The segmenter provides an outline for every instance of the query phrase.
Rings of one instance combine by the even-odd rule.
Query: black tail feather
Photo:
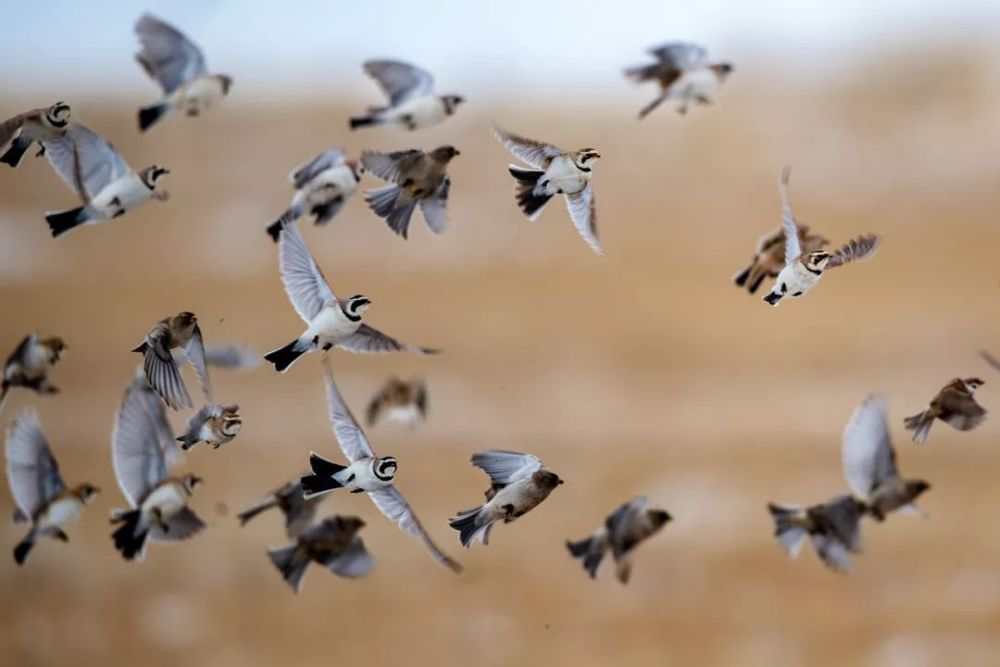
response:
[[[272,501],[273,502],[263,502],[253,507],[238,514],[237,518],[242,526],[260,514],[278,505],[277,503]]]
[[[327,460],[312,452],[310,456],[310,464],[313,474],[303,476],[300,481],[304,495],[306,498],[343,487],[341,483],[333,479],[334,475],[344,470],[347,467]]]
[[[296,544],[285,548],[269,550],[268,555],[272,563],[281,574],[283,579],[288,583],[295,592],[299,590],[302,580],[310,561],[308,557],[303,555]]]
[[[515,195],[517,203],[526,216],[532,219],[536,216],[551,198],[550,194],[536,194],[535,189],[538,180],[544,175],[543,171],[526,169],[510,166],[508,171],[515,179]]]
[[[459,531],[460,541],[463,546],[467,548],[471,546],[478,535],[482,532],[484,544],[488,542],[488,538],[491,525],[477,525],[477,518],[481,509],[480,507],[475,509],[462,512],[449,520],[449,525],[455,530]]]
[[[566,545],[572,557],[577,558],[582,560],[584,569],[588,572],[591,578],[596,578],[597,572],[604,555],[603,551],[593,549],[593,538],[589,537],[582,540],[575,542],[567,540]]]
[[[277,371],[282,372],[286,370],[303,354],[308,350],[304,349],[297,349],[299,346],[299,341],[295,340],[283,347],[269,353],[263,358],[272,363]]]
[[[33,142],[22,137],[17,137],[12,143],[9,149],[0,158],[0,162],[6,163],[13,168],[18,167],[24,155]]]
[[[170,109],[169,103],[164,102],[159,103],[140,108],[138,115],[139,132],[145,132],[162,119]]]
[[[13,552],[15,561],[19,565],[23,565],[26,560],[29,553],[32,549],[35,543],[32,535],[29,535],[16,546]]]
[[[53,237],[56,238],[87,221],[87,217],[84,213],[86,207],[78,207],[78,208],[46,214],[46,220],[50,228]]]
[[[143,552],[148,531],[139,529],[141,514],[139,508],[121,514],[114,519],[113,523],[122,523],[121,527],[115,530],[112,537],[116,548],[126,560],[133,560]]]
[[[349,122],[351,131],[357,128],[371,126],[376,124],[375,118],[371,116],[364,117],[351,117]]]
[[[736,285],[740,287],[744,287],[750,275],[751,267],[748,267],[740,273],[735,276],[733,280]]]

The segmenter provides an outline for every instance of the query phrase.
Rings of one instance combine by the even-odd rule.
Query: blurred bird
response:
[[[278,242],[282,220],[294,221],[303,215],[312,215],[316,225],[323,225],[334,217],[356,190],[365,169],[355,160],[347,160],[344,151],[339,149],[329,149],[297,168],[288,176],[295,189],[291,205],[279,219],[267,227],[267,231],[274,241]]]
[[[659,532],[662,527],[673,518],[665,510],[647,507],[647,498],[637,497],[617,508],[599,529],[590,536],[579,541],[567,541],[566,545],[572,557],[581,559],[585,570],[592,578],[596,578],[598,569],[606,553],[610,550],[615,561],[617,577],[622,584],[628,584],[632,567],[631,554],[640,543]]]
[[[173,467],[182,459],[182,453],[167,416],[165,404],[161,397],[150,385],[146,378],[146,374],[143,363],[136,367],[133,380],[126,390],[126,399],[142,404],[143,408],[153,423],[156,439],[163,453],[168,467]]]
[[[49,382],[48,375],[67,347],[62,338],[58,337],[39,339],[36,332],[32,332],[22,340],[6,360],[0,385],[0,411],[2,409],[10,389],[14,387],[24,387],[41,394],[54,394],[59,392],[58,388]]]
[[[374,426],[383,416],[391,421],[396,421],[404,424],[412,428],[418,420],[426,419],[427,407],[427,389],[425,383],[419,379],[412,379],[406,382],[394,376],[386,381],[370,400],[367,410],[367,422],[369,426]]]
[[[372,301],[363,295],[356,295],[346,300],[340,300],[335,296],[308,250],[295,224],[283,219],[279,243],[279,263],[282,280],[293,307],[308,326],[302,335],[287,345],[265,355],[265,359],[274,364],[276,371],[284,372],[303,354],[319,349],[326,351],[334,347],[357,353],[374,353],[407,351],[418,354],[432,354],[439,351],[400,342],[361,322],[362,316]]]
[[[638,83],[655,80],[660,86],[660,95],[640,110],[638,118],[642,119],[666,100],[675,99],[680,101],[678,113],[685,114],[691,101],[706,105],[711,103],[710,96],[721,86],[733,69],[730,63],[710,64],[707,50],[702,46],[674,41],[649,49],[648,53],[656,58],[656,62],[626,69],[624,74]]]
[[[185,451],[201,442],[212,445],[214,450],[233,440],[239,432],[242,426],[242,420],[238,413],[239,405],[224,406],[215,404],[205,406],[189,419],[185,432],[176,439]]]
[[[860,553],[860,520],[864,513],[864,505],[849,494],[844,494],[824,503],[808,507],[786,506],[769,503],[768,509],[775,524],[775,536],[788,555],[793,559],[797,557],[805,538],[809,537],[817,555],[827,567],[840,573],[850,570],[852,553]]]
[[[305,573],[310,562],[316,562],[338,576],[356,578],[369,574],[374,568],[374,562],[358,533],[365,524],[359,517],[335,515],[327,518],[306,530],[296,538],[296,542],[288,547],[269,550],[268,557],[295,593],[299,591]]]
[[[414,149],[385,154],[366,150],[362,155],[361,162],[365,169],[381,179],[395,184],[374,190],[364,191],[365,200],[376,215],[384,219],[394,232],[406,239],[411,218],[418,205],[426,224],[436,234],[442,233],[446,223],[446,209],[451,183],[445,170],[452,159],[461,154],[454,146],[440,146],[429,153]]]
[[[53,237],[58,237],[79,225],[92,225],[118,217],[151,199],[166,201],[169,195],[164,191],[157,191],[156,186],[161,177],[171,172],[155,164],[135,173],[109,142],[83,125],[76,123],[58,137],[40,139],[42,146],[53,169],[73,192],[78,195],[83,203],[81,207],[45,214]]]
[[[370,107],[366,116],[351,117],[350,122],[351,129],[376,125],[384,125],[411,130],[426,128],[441,123],[454,113],[464,99],[457,95],[434,95],[434,81],[430,73],[420,68],[403,62],[388,60],[374,60],[363,63],[364,72],[374,79],[389,100],[388,107]]]
[[[145,71],[163,90],[164,98],[159,102],[140,108],[138,115],[139,130],[145,132],[171,111],[176,110],[184,113],[188,116],[196,116],[212,107],[227,95],[232,84],[232,78],[226,75],[207,73],[204,55],[197,45],[174,27],[148,14],[143,14],[134,27],[142,48],[135,58]]]
[[[171,408],[192,407],[192,402],[181,377],[178,364],[170,350],[180,348],[194,369],[206,399],[211,400],[211,388],[209,380],[203,340],[197,317],[192,313],[185,311],[161,320],[147,333],[143,342],[131,351],[144,354],[143,366],[149,383]]]
[[[48,443],[41,429],[36,412],[29,410],[21,413],[10,426],[6,442],[7,475],[11,491],[18,509],[15,521],[30,521],[31,529],[14,550],[14,560],[19,565],[23,564],[38,538],[49,537],[67,542],[68,537],[63,528],[66,524],[79,518],[85,506],[99,491],[95,486],[85,483],[70,489],[66,487]]]
[[[260,364],[261,358],[255,351],[247,347],[239,345],[214,345],[205,347],[205,356],[207,365],[225,369],[243,370],[257,368]]]
[[[24,155],[34,142],[38,142],[40,147],[36,157],[44,154],[45,148],[41,141],[56,139],[64,133],[70,120],[71,110],[68,104],[60,101],[47,108],[36,109],[19,114],[0,124],[0,161],[13,168],[19,166]]]
[[[816,286],[825,271],[855,261],[869,259],[874,253],[880,243],[880,238],[873,234],[858,236],[833,253],[820,250],[805,253],[799,245],[799,232],[793,217],[787,194],[787,186],[790,174],[790,168],[786,167],[782,172],[779,184],[783,210],[782,221],[785,239],[785,253],[784,264],[771,291],[762,298],[772,306],[776,306],[784,298],[799,298]]]
[[[597,236],[595,198],[590,182],[593,163],[601,157],[592,147],[573,152],[568,152],[552,145],[508,133],[495,127],[495,135],[508,151],[532,168],[526,169],[509,163],[508,170],[515,180],[514,191],[517,204],[529,220],[535,221],[553,195],[564,194],[570,217],[576,230],[596,254],[603,255],[604,250]]]
[[[884,399],[879,396],[868,396],[856,410],[845,428],[843,436],[842,459],[845,478],[856,498],[863,503],[864,511],[878,521],[882,521],[890,513],[897,510],[920,513],[912,503],[924,492],[930,488],[930,483],[920,479],[904,479],[899,476],[896,463],[896,455],[891,442]]]
[[[468,549],[477,539],[488,546],[490,533],[495,522],[501,520],[505,523],[509,523],[522,516],[545,500],[554,489],[564,482],[556,474],[543,467],[541,460],[534,455],[502,450],[490,450],[473,454],[471,461],[473,465],[480,468],[490,477],[491,486],[486,493],[487,502],[482,506],[461,512],[449,521],[450,526],[459,532],[462,545]]]
[[[316,509],[326,495],[314,496],[308,500],[304,498],[302,486],[297,478],[272,491],[263,499],[251,507],[237,515],[242,526],[261,513],[275,507],[281,511],[285,519],[286,535],[293,540],[312,524]]]
[[[990,353],[984,350],[980,350],[980,356],[994,369],[1000,372],[1000,361]]]
[[[986,410],[977,403],[974,397],[974,391],[985,383],[980,378],[955,378],[942,388],[932,400],[927,410],[904,419],[904,423],[907,430],[913,431],[912,441],[921,444],[926,442],[935,419],[940,419],[960,431],[967,431],[976,427],[985,420]]]
[[[754,294],[764,279],[777,277],[785,264],[785,239],[783,227],[779,227],[776,231],[763,236],[758,240],[753,260],[749,266],[732,278],[738,287],[745,287],[750,294]],[[819,250],[830,242],[826,239],[816,234],[810,234],[808,226],[795,220],[798,231],[799,244],[802,252],[807,254]]]
[[[328,360],[324,356],[324,371],[329,414],[338,442],[349,463],[346,467],[326,460],[313,452],[310,457],[311,474],[301,477],[301,483],[306,499],[340,488],[350,489],[352,493],[366,492],[379,510],[392,522],[411,535],[422,541],[437,561],[458,574],[463,568],[438,548],[396,486],[394,480],[398,465],[396,458],[377,456],[358,423],[343,400],[336,386]]]
[[[112,437],[112,458],[117,481],[132,509],[113,511],[112,524],[122,524],[113,533],[114,545],[126,560],[143,559],[147,541],[169,542],[187,539],[204,528],[206,523],[186,505],[195,487],[202,479],[191,474],[171,478],[160,441],[156,417],[149,412],[148,405],[137,392],[127,390],[117,416]]]

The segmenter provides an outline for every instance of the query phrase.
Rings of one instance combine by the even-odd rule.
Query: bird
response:
[[[138,114],[139,131],[146,132],[170,112],[176,110],[190,116],[197,116],[216,104],[228,94],[233,82],[229,75],[207,73],[204,54],[199,47],[173,26],[147,13],[140,17],[134,28],[142,49],[136,55],[136,60],[146,73],[161,87],[164,97],[160,101],[140,108]]]
[[[265,355],[265,359],[273,364],[278,372],[285,372],[303,354],[319,349],[326,351],[334,347],[357,353],[376,353],[406,351],[418,354],[436,354],[439,350],[410,345],[392,338],[362,322],[362,316],[372,303],[369,298],[359,294],[342,301],[336,297],[309,252],[295,224],[283,219],[279,245],[279,264],[283,285],[294,308],[307,325],[306,331],[290,343]]]
[[[371,60],[363,63],[364,73],[374,79],[390,102],[384,107],[369,107],[366,115],[352,117],[349,124],[352,130],[362,127],[382,125],[410,130],[422,129],[439,124],[455,113],[458,106],[465,100],[459,95],[435,95],[433,76],[425,70],[407,63],[391,60]]]
[[[406,239],[411,218],[418,205],[426,224],[435,234],[442,234],[446,224],[446,209],[451,183],[445,170],[452,159],[461,153],[452,146],[446,145],[437,148],[428,153],[415,149],[386,153],[364,151],[361,160],[363,167],[377,177],[393,184],[379,189],[365,191],[364,198],[373,212],[379,217],[383,218],[394,232]]]
[[[242,426],[242,419],[238,413],[239,405],[233,405],[225,406],[217,404],[211,404],[203,407],[189,419],[185,432],[176,439],[185,451],[201,442],[209,443],[215,449],[233,440],[239,432]]]
[[[473,509],[460,512],[448,521],[451,527],[458,531],[461,544],[468,549],[477,539],[487,546],[494,523],[501,520],[505,523],[510,523],[536,507],[548,497],[553,490],[564,482],[557,475],[544,467],[540,459],[535,455],[503,450],[488,450],[473,454],[471,458],[472,465],[480,468],[490,477],[491,485],[486,494],[486,503]]]
[[[710,97],[721,85],[733,70],[732,63],[710,63],[707,49],[699,45],[681,42],[672,42],[648,49],[648,53],[657,60],[653,63],[627,68],[625,72],[626,76],[638,83],[655,80],[660,86],[660,93],[655,99],[640,110],[639,115],[640,120],[669,98],[679,100],[678,114],[685,114],[692,101],[704,105],[712,103]]]
[[[205,356],[207,365],[225,369],[243,370],[256,368],[260,365],[261,359],[258,353],[248,347],[230,344],[231,345],[217,345],[205,346]]]
[[[17,115],[0,124],[0,161],[15,169],[19,165],[24,155],[34,142],[38,142],[40,147],[36,156],[44,155],[45,149],[42,140],[52,140],[62,135],[68,126],[71,118],[71,108],[67,103],[59,101],[48,107],[35,109]]]
[[[286,533],[290,539],[294,539],[306,529],[311,526],[318,506],[327,495],[314,496],[308,500],[304,498],[301,482],[297,478],[270,492],[260,501],[237,515],[241,526],[263,512],[276,507],[281,511],[284,517]]]
[[[939,391],[931,401],[927,409],[904,420],[905,429],[913,431],[912,441],[923,444],[927,439],[935,419],[940,419],[960,431],[967,431],[979,426],[985,419],[987,411],[975,401],[974,391],[985,383],[982,379],[973,377],[969,378],[954,378]]]
[[[750,294],[754,294],[765,279],[777,277],[784,266],[785,246],[784,228],[780,226],[777,230],[763,236],[758,241],[753,259],[748,267],[734,276],[733,281],[739,287],[745,288]],[[821,236],[810,233],[808,225],[795,221],[798,231],[798,236],[801,252],[806,254],[819,250],[830,242]]]
[[[81,225],[94,225],[123,215],[128,211],[152,199],[165,202],[169,196],[166,191],[155,189],[161,178],[171,172],[164,167],[154,164],[137,172],[133,171],[117,151],[108,141],[80,123],[75,123],[58,137],[40,140],[47,158],[56,173],[81,200],[84,205],[72,209],[46,213],[46,219],[53,237],[58,237]]]
[[[179,347],[194,369],[205,397],[211,401],[211,391],[202,333],[195,315],[187,310],[160,320],[147,334],[142,343],[131,350],[144,355],[143,364],[147,381],[173,410],[178,410],[182,407],[192,407],[192,402],[180,374],[178,364],[171,351]]]
[[[326,518],[306,530],[295,538],[295,543],[283,548],[269,550],[268,555],[272,563],[295,593],[299,591],[305,573],[310,563],[316,562],[340,577],[358,578],[369,574],[374,568],[374,561],[357,532],[366,525],[359,517],[334,515]]]
[[[26,410],[16,417],[9,429],[5,449],[9,485],[18,510],[15,520],[32,523],[28,533],[14,549],[14,561],[22,566],[39,537],[50,537],[67,543],[68,537],[63,529],[66,524],[79,518],[84,508],[100,490],[95,486],[86,482],[69,489],[66,485],[38,420],[37,412]]]
[[[843,433],[842,459],[844,474],[850,488],[856,498],[863,504],[864,512],[878,521],[883,521],[889,513],[900,510],[919,514],[913,503],[923,493],[930,489],[930,483],[921,479],[903,479],[898,472],[895,452],[891,441],[884,397],[873,395],[866,398],[852,415]]]
[[[783,298],[798,298],[813,289],[826,271],[851,262],[870,259],[880,244],[880,238],[873,234],[862,235],[848,242],[835,252],[831,253],[821,250],[806,252],[799,245],[799,232],[793,217],[787,194],[787,187],[791,169],[786,167],[782,172],[779,184],[783,213],[782,218],[785,240],[784,266],[781,270],[771,291],[762,298],[772,306],[777,306]]]
[[[397,458],[389,456],[377,456],[360,426],[343,400],[335,383],[328,358],[324,357],[324,373],[329,414],[339,446],[350,463],[345,466],[326,460],[313,451],[310,456],[311,474],[303,476],[300,480],[306,500],[339,488],[347,488],[353,493],[367,493],[380,512],[405,532],[422,541],[436,561],[458,574],[462,571],[462,566],[447,555],[435,544],[395,484],[395,477],[398,465]]]
[[[595,198],[590,181],[594,162],[601,157],[593,148],[585,148],[570,153],[555,146],[509,133],[494,126],[495,137],[510,153],[531,167],[530,169],[512,164],[508,165],[509,174],[513,175],[515,199],[522,212],[532,221],[536,220],[552,196],[559,194],[564,195],[571,220],[578,233],[596,254],[604,255],[603,247],[598,237]]]
[[[193,474],[172,477],[168,470],[166,458],[160,443],[156,419],[138,393],[127,390],[116,418],[112,438],[112,459],[117,482],[131,509],[113,511],[111,524],[120,524],[112,536],[116,548],[126,560],[143,559],[147,541],[170,542],[186,539],[201,531],[206,524],[187,504],[196,486],[202,482],[201,478]]]
[[[296,220],[303,215],[312,215],[316,225],[324,225],[337,215],[348,199],[354,194],[365,170],[357,160],[347,160],[345,151],[339,149],[328,149],[305,164],[298,167],[288,176],[295,190],[290,206],[278,220],[267,227],[267,231],[274,241],[278,241],[282,220]]]
[[[1,411],[11,388],[16,387],[24,387],[41,394],[54,394],[59,392],[58,388],[50,383],[48,376],[55,364],[59,361],[67,346],[63,339],[57,336],[40,339],[37,332],[31,332],[23,339],[8,357],[4,365],[2,379],[0,383],[0,409]]]
[[[405,382],[394,375],[388,379],[373,396],[368,405],[366,419],[369,426],[374,426],[382,417],[413,427],[418,420],[426,419],[428,398],[426,384],[421,380],[415,378]]]
[[[599,567],[606,553],[610,550],[615,561],[617,578],[621,584],[628,584],[632,567],[631,556],[635,548],[642,542],[659,532],[672,518],[668,512],[662,509],[648,507],[648,500],[641,496],[632,499],[619,507],[607,518],[602,526],[590,536],[578,541],[567,541],[566,545],[572,557],[581,559],[584,568],[591,578],[596,578]]]
[[[768,509],[775,525],[775,536],[790,558],[796,558],[806,537],[809,537],[816,554],[827,567],[838,572],[847,572],[851,566],[851,554],[860,553],[860,522],[864,514],[864,505],[850,494],[842,494],[824,503],[806,507],[780,505],[773,503],[768,503]]]

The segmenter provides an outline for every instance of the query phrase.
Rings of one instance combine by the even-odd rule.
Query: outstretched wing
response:
[[[328,359],[325,355],[323,361],[325,384],[329,416],[338,442],[345,455],[352,463],[359,460],[375,456],[374,451],[361,428],[341,396],[334,380],[331,366]]]
[[[385,153],[366,151],[362,153],[361,162],[364,168],[380,179],[399,185],[404,181],[404,174],[410,173],[414,166],[426,156],[422,151],[415,149]]]
[[[301,318],[308,324],[322,309],[325,305],[333,303],[336,299],[325,278],[309,252],[296,225],[290,220],[282,218],[282,231],[279,238],[279,267],[283,283],[291,303]]]
[[[208,366],[202,333],[199,326],[196,325],[191,337],[183,347],[183,352],[194,369],[206,400],[212,401],[212,392],[211,385],[208,373]]]
[[[859,499],[866,499],[878,484],[887,479],[898,476],[895,461],[895,453],[892,446],[887,422],[885,402],[881,396],[868,396],[854,412],[843,432],[842,460],[844,473],[851,490]]]
[[[582,238],[597,255],[604,256],[604,251],[602,245],[598,237],[595,202],[593,188],[589,184],[581,191],[574,194],[566,195],[567,208],[574,226]]]
[[[252,369],[260,365],[260,356],[249,347],[237,345],[216,345],[205,347],[205,361],[210,366],[229,369]]]
[[[48,159],[53,168],[71,190],[75,191],[85,204],[102,191],[106,186],[131,172],[130,167],[109,142],[83,125],[76,123],[67,131],[56,138],[42,142]]]
[[[149,411],[148,405],[137,392],[130,388],[126,392],[121,406],[117,414],[112,436],[112,459],[117,480],[122,491],[133,507],[138,506],[151,489],[168,476],[166,459],[160,444],[156,416]]]
[[[529,476],[543,467],[540,459],[534,455],[504,450],[488,450],[472,454],[471,461],[473,465],[483,470],[490,478],[493,483],[504,486]]]
[[[366,353],[370,354],[403,351],[424,355],[431,354],[437,354],[441,350],[411,345],[393,338],[365,324],[361,324],[355,332],[337,344],[340,348],[357,353]]]
[[[436,545],[417,518],[412,509],[395,486],[385,488],[368,493],[372,500],[378,508],[387,518],[409,534],[421,540],[426,546],[437,561],[457,573],[462,572],[462,566],[448,556]]]
[[[205,59],[200,49],[189,39],[174,27],[148,14],[144,14],[137,22],[135,28],[142,50],[135,57],[147,73],[158,82],[167,96],[185,83],[198,77],[206,71]]]
[[[787,191],[791,168],[786,166],[782,171],[779,183],[779,189],[782,206],[782,226],[785,242],[785,255],[784,259],[785,265],[792,264],[801,254],[799,231],[792,214]]]
[[[707,49],[699,45],[682,42],[670,42],[649,49],[648,52],[664,64],[676,70],[683,70],[706,66],[709,58]]]
[[[310,161],[296,168],[288,177],[296,189],[302,188],[306,184],[312,180],[319,174],[326,170],[340,165],[344,163],[346,159],[346,153],[340,149],[328,149],[314,158]]]
[[[433,76],[428,72],[418,67],[403,62],[390,60],[372,60],[364,63],[363,67],[365,72],[376,81],[383,92],[389,99],[390,106],[397,107],[411,99],[423,96],[433,91]]]
[[[866,260],[873,256],[881,241],[880,237],[874,234],[863,235],[851,240],[834,253],[832,257],[826,266],[827,270],[855,261]]]
[[[9,430],[6,443],[7,473],[11,491],[17,505],[26,517],[32,517],[47,504],[50,499],[65,488],[65,484],[59,472],[57,463],[52,454],[48,443],[41,429],[36,412],[32,410],[25,410],[15,419]]]
[[[494,132],[497,139],[512,154],[525,163],[536,169],[544,170],[551,160],[565,152],[557,147],[507,132],[494,125]]]

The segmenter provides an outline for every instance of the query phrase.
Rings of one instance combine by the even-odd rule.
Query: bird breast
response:
[[[52,502],[38,519],[38,527],[42,529],[50,527],[58,527],[63,525],[68,522],[77,520],[83,511],[84,505],[78,498],[70,496],[58,498]]]
[[[155,508],[163,518],[168,518],[180,510],[186,505],[187,495],[178,482],[174,481],[169,481],[160,484],[142,501],[141,508],[144,514],[151,514]]]
[[[131,172],[110,183],[92,198],[90,206],[106,217],[110,217],[121,210],[128,210],[152,198],[153,191],[148,188],[134,172]],[[116,206],[111,206],[112,200],[116,200]]]
[[[589,173],[580,171],[569,157],[560,155],[554,158],[550,164],[544,176],[540,179],[540,183],[545,182],[545,190],[547,194],[574,194],[583,190],[589,182]]]
[[[346,317],[338,305],[330,305],[323,308],[310,323],[306,335],[311,338],[316,336],[320,337],[320,344],[330,343],[334,344],[355,333],[360,326],[360,322],[353,322]]]

